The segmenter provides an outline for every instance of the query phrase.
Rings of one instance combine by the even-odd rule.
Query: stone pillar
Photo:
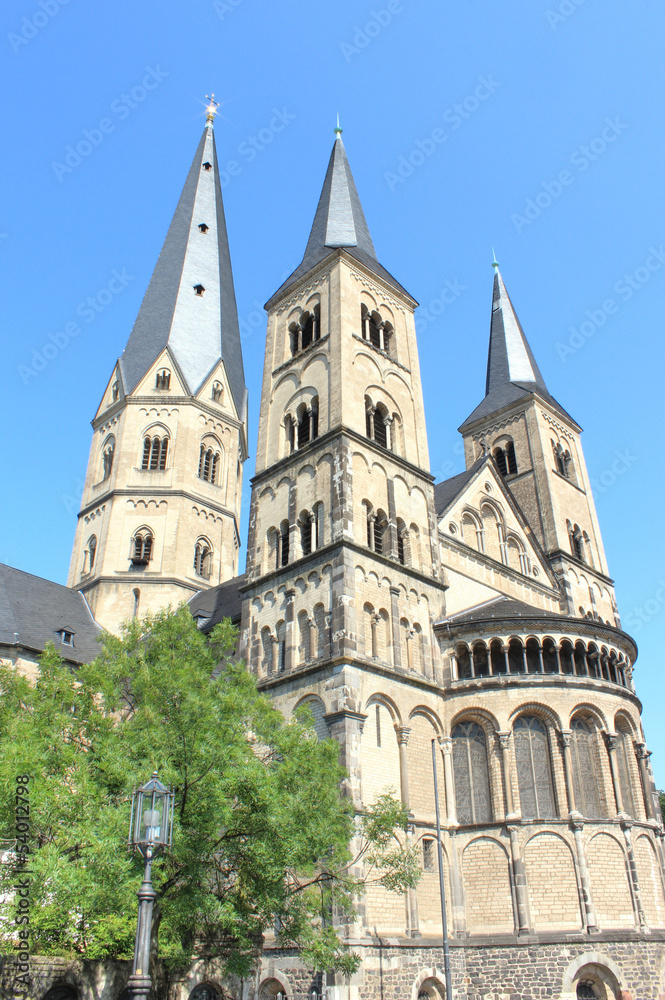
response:
[[[538,644],[539,670],[540,674],[544,674],[545,672],[544,668],[543,651],[542,643],[540,641]]]
[[[407,749],[408,739],[412,728],[395,725],[395,731],[397,735],[399,749],[400,771],[400,790],[402,803],[409,811],[409,794],[408,771]]]
[[[373,613],[371,617],[371,628],[372,650],[372,659],[378,659],[378,628],[381,621],[381,616],[377,613]]]
[[[563,767],[569,814],[576,813],[576,807],[574,789],[572,778],[572,765],[571,750],[572,730],[561,730],[559,734],[563,760]]]
[[[454,784],[452,760],[452,737],[439,737],[438,740],[443,759],[443,764],[445,788],[447,821],[447,826],[452,826],[457,825],[456,806],[454,792]]]
[[[561,648],[560,643],[555,643],[554,647],[556,658],[557,667],[557,671],[560,675],[562,672],[561,658],[560,656]]]
[[[340,745],[340,764],[348,771],[348,777],[342,783],[343,792],[352,800],[354,807],[358,809],[362,808],[360,761],[360,741],[364,724],[367,716],[357,712],[347,707],[323,716],[328,726],[331,737],[336,739]]]
[[[323,656],[323,651],[319,650],[317,644],[317,627],[316,622],[313,617],[307,617],[307,624],[309,628],[309,660],[311,661]]]
[[[615,733],[605,733],[605,740],[608,753],[609,763],[616,804],[617,814],[624,814],[624,809],[622,799],[616,754],[616,749],[619,736]]]
[[[370,550],[374,552],[375,544],[374,525],[376,521],[376,513],[370,513],[367,518],[368,524],[368,541]]]
[[[528,896],[525,867],[519,851],[518,828],[515,824],[507,827],[510,836],[511,858],[511,865],[515,890],[515,895],[517,914],[518,935],[523,936],[529,934],[528,908]]]
[[[510,673],[509,648],[509,644],[502,644],[502,650],[504,655],[505,671],[508,676]]]
[[[584,922],[588,933],[596,933],[599,929],[597,925],[596,917],[591,894],[590,882],[582,835],[583,825],[582,820],[575,820],[572,824],[574,834],[580,880]]]
[[[514,805],[512,786],[512,773],[510,755],[510,749],[511,731],[496,732],[499,743],[502,760],[502,768],[506,808],[506,820],[513,820],[517,818]]]
[[[389,478],[387,484],[388,510],[388,525],[384,532],[384,537],[383,554],[387,556],[394,561],[398,561],[397,533],[396,518],[397,520],[394,484],[393,478]]]
[[[384,424],[386,431],[386,445],[389,450],[393,450],[392,427],[393,418],[389,415],[384,418]],[[389,482],[393,482],[390,479]]]
[[[643,906],[636,864],[633,849],[631,835],[632,820],[626,818],[621,820],[621,825],[624,835],[628,860],[628,868],[631,888],[635,906],[638,924],[641,931],[645,931],[647,927],[647,923]]]
[[[662,822],[662,817],[656,814],[651,777],[649,771],[648,762],[652,752],[647,751],[645,743],[636,742],[635,747],[638,763],[647,817],[650,820],[654,820],[660,825]]]
[[[393,651],[392,664],[396,667],[401,667],[400,625],[399,612],[399,600],[400,588],[391,586],[389,589],[391,596],[391,628]]]
[[[296,647],[295,624],[295,590],[290,589],[286,591],[287,606],[286,609],[286,620],[285,629],[286,633],[285,648],[285,671],[290,672],[294,668],[296,661],[295,653]]]
[[[406,640],[407,662],[407,666],[409,670],[413,670],[413,640],[415,632],[413,628],[408,628],[406,631]]]
[[[279,671],[279,640],[277,636],[271,634],[272,650],[272,657],[271,672],[273,676],[277,675]]]

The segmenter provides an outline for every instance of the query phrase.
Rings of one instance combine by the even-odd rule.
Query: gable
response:
[[[203,382],[196,395],[197,399],[223,411],[239,421],[240,418],[232,395],[224,361],[216,364]],[[222,394],[217,398],[220,388]]]
[[[181,374],[177,363],[169,350],[165,348],[138,383],[132,395],[137,396],[153,395],[167,401],[170,396],[190,395],[189,390]],[[163,372],[168,373],[168,388],[158,387],[157,382],[157,375]]]
[[[454,493],[454,485],[446,497],[445,484],[440,484],[438,490],[444,504],[437,507],[441,542],[465,547],[504,567],[508,567],[523,576],[546,585],[558,586],[552,570],[532,531],[492,460],[488,456],[477,463],[466,473],[454,478],[460,485]]]

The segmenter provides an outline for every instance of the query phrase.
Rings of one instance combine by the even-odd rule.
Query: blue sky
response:
[[[255,448],[264,334],[262,304],[301,259],[332,144],[336,112],[380,260],[422,304],[418,327],[432,470],[439,480],[464,468],[457,427],[483,396],[490,307],[492,248],[551,392],[579,421],[611,571],[624,621],[641,646],[636,674],[658,784],[665,786],[665,732],[662,726],[661,637],[665,623],[665,540],[661,529],[665,257],[663,106],[665,9],[656,3],[582,0],[538,0],[512,5],[480,0],[397,0],[273,3],[268,0],[202,0],[95,4],[78,0],[8,0],[2,7],[4,181],[0,228],[3,342],[1,466],[4,472],[0,560],[64,583],[90,441],[90,420],[133,323],[204,124],[203,98],[213,90],[222,104],[216,130],[219,162],[239,164],[223,188],[250,394],[250,449]],[[67,161],[67,149],[87,138],[90,153]],[[105,294],[115,270],[125,277],[119,292]],[[105,303],[91,320],[84,304],[89,297]],[[77,323],[81,332],[65,343],[66,324]]]

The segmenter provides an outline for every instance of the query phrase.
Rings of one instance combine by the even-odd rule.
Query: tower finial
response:
[[[341,127],[340,128],[339,117],[339,113],[337,113],[337,120],[336,118],[337,123],[335,128],[334,131],[336,135],[336,138],[341,138],[342,132],[343,131]]]
[[[214,102],[214,93],[209,96],[207,94],[206,99],[209,103],[206,109],[206,125],[213,127],[214,123],[214,118],[217,112],[216,110],[219,106],[219,102]]]
[[[499,266],[494,249],[493,247],[492,250],[493,260],[491,265],[494,269],[496,274],[497,273],[498,273]]]

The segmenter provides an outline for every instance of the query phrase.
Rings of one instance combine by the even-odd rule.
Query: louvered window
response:
[[[463,825],[491,822],[491,806],[486,739],[483,729],[476,722],[466,722],[457,725],[452,731],[453,747],[453,761],[456,805],[458,822]]]
[[[598,782],[595,763],[595,745],[594,734],[586,723],[580,719],[575,719],[572,724],[571,756],[572,760],[574,794],[577,810],[587,817],[592,818],[599,818],[601,814],[598,792]]]
[[[555,818],[555,807],[551,773],[549,747],[547,734],[544,724],[536,717],[522,716],[515,722],[514,731],[515,755],[522,816],[526,819],[546,819]]]

